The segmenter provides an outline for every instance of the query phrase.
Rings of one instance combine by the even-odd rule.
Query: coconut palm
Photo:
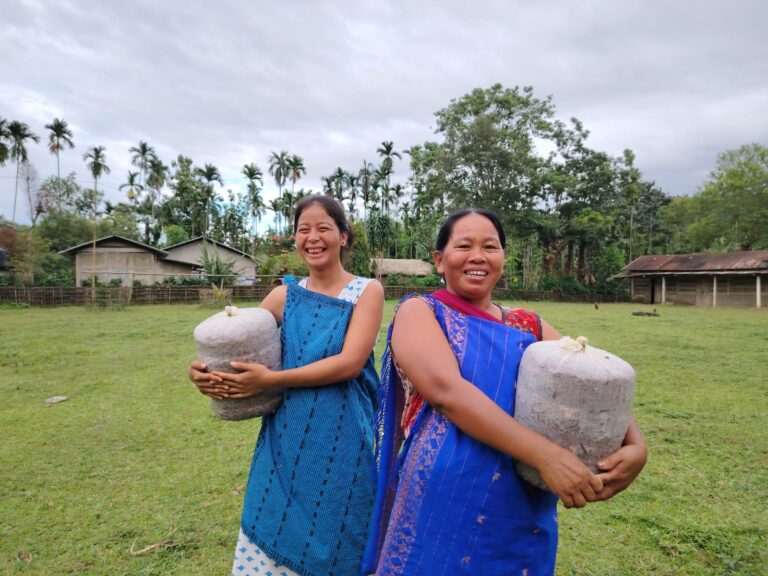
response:
[[[203,168],[196,168],[195,173],[202,183],[200,200],[203,207],[204,217],[204,223],[203,236],[205,239],[209,225],[209,210],[213,209],[217,209],[217,200],[214,185],[217,182],[220,186],[224,186],[223,179],[217,167],[207,162]]]
[[[127,189],[127,196],[132,204],[136,204],[139,200],[144,187],[137,181],[140,176],[138,172],[129,171],[126,182],[120,185],[118,189],[122,190]]]
[[[0,116],[0,167],[6,164],[10,154],[10,149],[8,145],[10,138],[10,134],[8,126],[8,121]]]
[[[160,191],[165,184],[168,178],[169,168],[156,156],[150,159],[146,181],[146,185],[148,190],[148,195],[151,202],[151,215],[154,220],[155,217],[155,206],[160,195]]]
[[[286,181],[289,175],[289,167],[288,163],[289,157],[287,151],[281,151],[279,154],[272,151],[269,161],[269,174],[272,175],[278,187],[278,197],[282,196],[282,188]]]
[[[275,216],[275,224],[277,232],[281,232],[281,216],[283,211],[282,202],[281,198],[277,198],[273,199],[269,202],[269,209],[273,211]]]
[[[261,195],[263,184],[263,174],[260,168],[254,163],[243,165],[241,173],[248,182],[247,187],[248,194],[247,201],[250,213],[256,222],[260,221],[262,215],[265,207],[263,199]]]
[[[358,181],[360,188],[360,195],[363,201],[364,215],[364,219],[367,219],[367,210],[369,205],[376,200],[372,197],[373,185],[373,173],[375,169],[373,165],[364,160],[361,168],[358,174]]]
[[[65,147],[72,149],[75,147],[72,139],[73,135],[66,121],[55,117],[50,124],[45,125],[45,128],[49,130],[49,151],[57,157],[57,177],[60,178],[60,150]]]
[[[299,155],[294,154],[287,159],[288,177],[291,181],[291,192],[293,195],[295,184],[301,177],[304,174],[306,174],[306,170],[303,159]]]
[[[350,172],[346,172],[344,178],[344,185],[347,192],[347,198],[349,201],[348,209],[351,217],[354,217],[356,202],[358,195],[358,176]]]
[[[129,152],[132,154],[130,163],[139,168],[141,176],[140,180],[140,184],[143,184],[146,180],[148,170],[152,159],[157,157],[154,148],[143,141],[139,141],[138,146],[129,148]]]
[[[98,181],[101,176],[110,173],[110,169],[106,162],[106,150],[104,146],[95,146],[87,150],[83,157],[94,179],[93,208],[93,234],[91,274],[92,302],[95,298],[95,279],[96,239],[96,222],[98,203]]]
[[[28,161],[28,154],[26,146],[27,141],[31,140],[38,144],[40,137],[31,132],[29,126],[25,123],[17,121],[11,121],[7,127],[7,137],[11,144],[10,151],[10,158],[17,161],[16,180],[14,198],[12,221],[15,224],[15,216],[17,200],[19,174],[21,163]]]

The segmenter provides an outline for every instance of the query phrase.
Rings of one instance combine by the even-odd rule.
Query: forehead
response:
[[[471,213],[456,221],[452,227],[450,239],[461,238],[492,238],[499,239],[498,233],[492,222],[484,216],[475,213]]]
[[[325,210],[321,204],[315,202],[304,209],[301,214],[298,221],[299,225],[303,223],[314,223],[327,222],[334,223],[332,216]]]

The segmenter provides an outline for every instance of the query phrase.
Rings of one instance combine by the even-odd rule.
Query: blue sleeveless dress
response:
[[[378,382],[372,353],[361,374],[355,379],[319,387],[287,389],[282,406],[272,415],[264,417],[254,453],[246,492],[239,539],[232,574],[285,576],[358,575],[368,531],[375,490],[375,480],[371,473],[373,466],[373,423]],[[310,291],[301,283],[288,285],[281,335],[284,369],[299,367],[339,353],[342,348],[355,303],[370,280],[356,277],[336,299]]]

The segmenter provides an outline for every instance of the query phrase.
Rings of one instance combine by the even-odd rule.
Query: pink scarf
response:
[[[494,316],[466,301],[445,289],[441,289],[430,294],[436,299],[447,305],[453,309],[464,314],[491,321],[502,324],[505,323]]]

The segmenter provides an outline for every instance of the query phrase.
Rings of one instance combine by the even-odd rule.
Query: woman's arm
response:
[[[411,299],[402,304],[397,313],[392,336],[392,349],[398,364],[425,400],[449,419],[463,431],[475,439],[538,469],[544,481],[561,499],[566,507],[583,507],[586,503],[597,499],[597,494],[602,488],[602,481],[587,468],[576,456],[519,423],[471,383],[462,378],[457,361],[441,329],[428,305],[420,299]]]
[[[213,376],[219,379],[227,398],[240,398],[247,397],[269,388],[278,387],[309,387],[326,385],[350,379],[359,375],[371,353],[379,331],[383,312],[384,295],[382,285],[376,281],[372,281],[366,287],[356,305],[346,334],[344,344],[340,353],[302,367],[279,371],[272,371],[259,364],[232,363],[233,368],[242,371],[236,374],[214,372]]]

